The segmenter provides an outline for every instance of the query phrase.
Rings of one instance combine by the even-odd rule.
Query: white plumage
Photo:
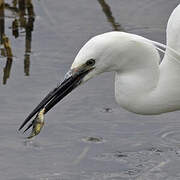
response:
[[[158,114],[178,110],[180,109],[180,4],[170,16],[167,27],[167,46],[161,44],[142,37],[137,35],[121,32],[111,32],[95,36],[86,43],[79,52],[72,65],[71,69],[76,69],[83,65],[87,60],[92,58],[96,60],[95,68],[88,74],[84,77],[83,82],[84,82],[101,73],[109,71],[115,71],[115,97],[118,104],[129,111],[140,114]],[[164,57],[161,64],[159,64],[160,58],[158,50],[163,51],[163,48],[166,48]]]

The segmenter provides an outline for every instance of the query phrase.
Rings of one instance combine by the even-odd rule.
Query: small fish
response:
[[[32,126],[33,126],[32,129],[32,130],[31,134],[26,138],[30,139],[35,136],[39,134],[44,125],[44,116],[45,108],[44,108],[40,110],[33,121],[32,122],[27,128],[24,132]]]

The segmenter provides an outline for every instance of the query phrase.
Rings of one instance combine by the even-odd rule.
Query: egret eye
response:
[[[87,66],[93,66],[95,64],[95,60],[93,59],[89,59],[86,63]]]

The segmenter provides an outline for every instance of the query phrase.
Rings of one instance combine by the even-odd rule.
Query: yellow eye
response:
[[[95,60],[93,59],[89,59],[86,63],[87,66],[93,66],[95,64]]]

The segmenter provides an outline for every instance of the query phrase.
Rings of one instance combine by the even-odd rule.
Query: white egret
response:
[[[80,84],[84,83],[93,77],[104,72],[115,71],[115,98],[119,105],[129,111],[140,114],[147,115],[159,114],[173,111],[180,110],[180,4],[170,16],[167,27],[167,46],[150,40],[137,35],[123,32],[110,32],[96,36],[89,40],[82,48],[77,55],[68,74],[67,74],[63,83],[48,94],[26,119],[19,129],[22,129],[24,126],[40,109],[45,108],[45,113],[49,111],[52,107],[76,87]],[[164,58],[160,64],[160,56],[158,50],[159,50],[165,53]]]

